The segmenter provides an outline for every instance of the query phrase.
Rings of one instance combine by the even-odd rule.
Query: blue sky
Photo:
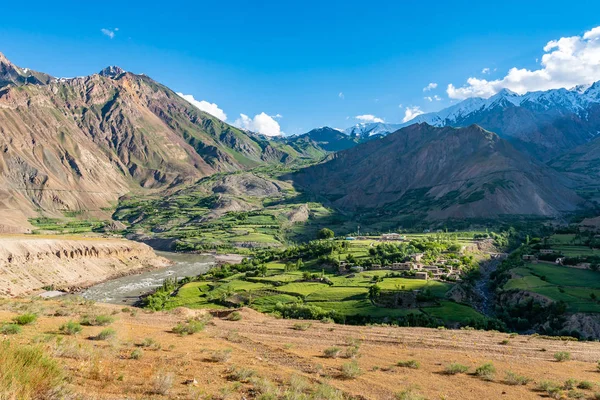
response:
[[[372,115],[391,123],[402,122],[408,107],[419,107],[423,111],[436,111],[469,95],[467,91],[455,94],[456,99],[448,99],[448,83],[461,88],[469,78],[502,79],[512,67],[538,70],[544,47],[551,40],[582,34],[600,24],[600,1],[509,1],[497,2],[449,1],[285,1],[172,2],[172,6],[167,2],[47,2],[32,0],[23,5],[13,1],[3,7],[3,17],[0,26],[0,51],[16,64],[63,77],[89,75],[108,65],[118,65],[132,72],[145,73],[176,91],[216,104],[227,114],[227,121],[233,123],[244,113],[253,124],[255,115],[282,116],[275,119],[285,134],[303,133],[317,126],[348,127],[357,122],[356,115]],[[435,90],[422,91],[430,83],[437,83]]]

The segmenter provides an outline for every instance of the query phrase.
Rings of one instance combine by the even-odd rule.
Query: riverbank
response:
[[[0,297],[13,297],[25,295],[49,289],[71,292],[80,290],[108,280],[169,266],[171,261],[157,255],[148,245],[123,239],[110,239],[75,237],[19,235],[0,235]]]

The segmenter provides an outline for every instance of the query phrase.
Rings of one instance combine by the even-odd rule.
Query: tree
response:
[[[322,228],[318,233],[317,237],[319,238],[317,239],[330,239],[334,237],[335,236],[333,231],[330,229],[326,228]]]
[[[373,302],[380,296],[381,292],[381,288],[377,285],[373,285],[369,287],[369,293],[368,295],[370,300]]]

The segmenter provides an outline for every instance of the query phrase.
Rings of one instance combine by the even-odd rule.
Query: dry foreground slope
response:
[[[593,398],[600,376],[596,364],[600,357],[600,344],[551,340],[530,336],[511,336],[501,333],[463,330],[459,331],[413,328],[335,325],[313,321],[309,327],[307,321],[279,320],[245,308],[241,312],[241,320],[229,320],[222,311],[209,320],[205,329],[192,335],[181,336],[170,331],[177,323],[194,316],[205,319],[206,311],[176,310],[171,313],[148,313],[111,306],[69,302],[43,301],[19,303],[5,301],[0,312],[0,320],[9,320],[23,310],[36,311],[42,315],[64,315],[40,317],[34,325],[27,326],[10,340],[20,343],[40,342],[67,371],[67,390],[86,399],[125,399],[282,398],[286,390],[297,398],[303,392],[312,396],[307,398],[413,399],[422,397],[403,397],[398,394],[408,389],[429,399],[532,399],[547,396],[535,388],[544,380],[552,380],[561,385],[569,379],[594,382],[592,389],[574,389],[586,398]],[[84,327],[80,334],[71,336],[58,334],[59,326],[69,320],[77,321],[81,313],[114,315],[115,320],[109,328],[117,333],[107,340],[88,340],[105,328],[96,326]],[[355,360],[362,372],[354,377],[344,377],[342,366],[354,361],[342,357],[353,344],[359,346]],[[492,362],[497,371],[489,382],[471,373],[485,362]],[[533,379],[524,385],[508,385],[505,374],[508,370]],[[469,367],[469,373],[450,375],[444,373],[446,365],[456,362]],[[324,358],[323,350],[337,345],[342,351],[340,358]],[[570,352],[571,361],[555,362],[553,355],[558,352]],[[397,367],[398,361],[417,360],[419,368]]]

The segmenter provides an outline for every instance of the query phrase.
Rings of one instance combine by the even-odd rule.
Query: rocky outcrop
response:
[[[0,296],[18,296],[50,286],[56,289],[69,289],[86,287],[105,280],[138,272],[143,270],[167,266],[171,262],[156,255],[150,247],[144,244],[126,240],[110,239],[90,239],[86,238],[76,239],[42,238],[21,236],[0,237]]]
[[[596,314],[577,313],[570,315],[564,325],[563,329],[569,332],[578,332],[582,338],[587,338],[596,339],[600,338],[600,317]]]

